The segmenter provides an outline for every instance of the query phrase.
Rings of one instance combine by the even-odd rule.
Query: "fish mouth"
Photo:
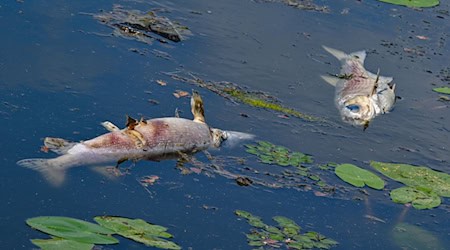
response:
[[[370,121],[370,120],[374,118],[378,112],[376,111],[379,109],[376,105],[375,100],[367,96],[354,96],[356,97],[349,98],[338,103],[338,107],[343,121],[350,124],[360,126],[366,126]]]

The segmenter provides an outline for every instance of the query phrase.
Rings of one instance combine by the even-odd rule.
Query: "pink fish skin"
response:
[[[194,153],[212,147],[219,147],[222,140],[226,139],[225,132],[217,129],[211,129],[207,124],[182,118],[169,117],[167,118],[158,118],[140,122],[131,130],[135,131],[130,133],[129,128],[113,131],[99,136],[89,140],[76,143],[70,143],[62,139],[56,138],[46,138],[46,145],[48,144],[51,150],[63,155],[52,159],[24,159],[17,162],[18,165],[36,170],[42,173],[47,180],[53,185],[58,186],[64,182],[66,170],[71,167],[111,163],[115,163],[124,160],[159,160],[181,152],[186,153]],[[52,141],[56,141],[61,147],[55,145]]]
[[[335,103],[341,115],[343,121],[355,125],[362,125],[367,126],[372,119],[378,115],[389,112],[392,108],[395,102],[395,85],[391,84],[393,78],[371,73],[364,68],[364,63],[366,56],[366,51],[359,51],[348,54],[344,52],[324,46],[323,48],[338,59],[341,63],[341,68],[339,77],[321,77],[326,81],[335,86]]]

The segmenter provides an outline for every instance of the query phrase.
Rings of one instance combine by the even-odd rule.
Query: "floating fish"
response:
[[[51,184],[58,186],[64,182],[66,169],[73,167],[87,165],[96,165],[116,162],[116,166],[125,161],[152,160],[157,161],[163,159],[175,157],[182,153],[190,154],[210,148],[217,148],[230,137],[236,140],[253,138],[252,135],[243,133],[210,128],[205,122],[203,102],[199,94],[194,91],[191,100],[191,110],[194,116],[193,120],[174,117],[158,118],[138,121],[128,116],[126,127],[122,129],[107,121],[101,124],[110,132],[86,141],[76,143],[67,141],[63,139],[47,137],[44,142],[45,147],[61,156],[51,159],[24,159],[17,162],[18,165],[39,171]]]
[[[379,76],[379,71],[376,75],[368,71],[364,68],[364,62],[366,55],[366,51],[360,51],[349,54],[338,50],[323,46],[325,50],[337,58],[342,63],[340,74],[336,76],[321,76],[324,80],[332,85],[336,87],[335,96],[335,103],[343,120],[344,121],[353,125],[361,125],[367,128],[371,120],[378,115],[387,113],[392,109],[396,99],[395,92],[395,84],[392,83],[393,79],[392,77]]]

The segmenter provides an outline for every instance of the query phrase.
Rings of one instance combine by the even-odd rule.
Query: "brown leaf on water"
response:
[[[189,96],[189,92],[184,91],[180,90],[176,90],[173,94],[176,98],[186,97]]]
[[[161,177],[154,175],[150,175],[152,176],[145,176],[140,179],[140,183],[141,185],[146,187],[150,185],[152,185]]]
[[[156,80],[156,84],[157,83],[161,86],[166,86],[167,84],[168,83],[162,80]]]

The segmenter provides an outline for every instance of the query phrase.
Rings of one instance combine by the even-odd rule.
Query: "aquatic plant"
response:
[[[311,121],[315,121],[319,120],[318,118],[302,113],[291,108],[283,107],[281,104],[277,103],[270,102],[266,100],[260,98],[248,92],[243,91],[235,88],[224,88],[224,92],[228,94],[235,99],[241,102],[254,107],[262,108],[276,111],[288,115],[294,116],[302,119]]]
[[[147,245],[163,249],[181,249],[181,247],[171,241],[165,240],[173,236],[166,232],[167,228],[161,226],[150,224],[140,219],[130,219],[121,217],[107,216],[101,216],[93,218],[98,224],[67,217],[55,216],[41,216],[28,219],[25,221],[29,226],[52,236],[52,239],[31,239],[32,243],[43,249],[92,249],[95,244],[116,244],[120,242],[111,235],[118,234],[122,236]]]
[[[381,178],[369,171],[358,167],[352,164],[339,164],[335,169],[335,174],[344,181],[357,187],[363,187],[366,185],[372,188],[380,190],[384,188],[384,182]]]
[[[450,95],[450,87],[444,87],[446,86],[442,87],[433,88],[433,91],[443,94],[447,94]]]
[[[190,72],[184,73],[189,76],[185,76],[178,74],[183,72],[163,72],[175,80],[191,84],[203,88],[207,89],[225,98],[232,100],[232,101],[242,103],[251,106],[275,111],[287,115],[299,118],[307,121],[326,122],[324,119],[306,114],[291,108],[283,106],[276,98],[265,93],[258,91],[249,90],[234,83],[225,81],[217,82],[204,80],[196,76]]]
[[[270,164],[274,164],[282,166],[288,166],[299,167],[303,163],[312,163],[313,161],[312,157],[303,153],[299,152],[291,152],[288,148],[281,146],[275,145],[269,142],[265,141],[258,141],[257,145],[251,144],[246,144],[246,152],[257,156],[262,163]]]
[[[81,220],[66,217],[54,216],[42,216],[40,217],[36,217],[26,220],[26,223],[33,228],[56,237],[79,242],[97,244],[116,244],[120,241],[110,235],[114,233],[112,230],[103,227],[99,225]]]
[[[266,224],[258,217],[246,211],[236,209],[235,214],[240,217],[246,219],[248,223],[252,226],[251,232],[246,235],[249,246],[258,247],[257,249],[266,249],[279,248],[283,246],[289,249],[311,249],[313,248],[328,249],[338,244],[339,243],[316,232],[312,231],[301,233],[301,227],[292,220],[283,216],[274,216],[273,219],[278,224],[275,226],[271,226]]]
[[[165,239],[170,238],[174,236],[167,232],[167,228],[162,226],[147,223],[146,221],[139,219],[130,219],[121,217],[109,216],[98,216],[93,219],[102,226],[109,229],[122,236],[144,244],[150,246],[165,249],[182,249],[178,245]]]
[[[386,163],[372,161],[370,164],[373,167],[378,171],[384,175],[392,179],[400,182],[406,185],[411,187],[415,187],[424,188],[433,192],[440,196],[446,197],[450,197],[450,175],[445,173],[436,171],[431,169],[427,167],[410,165],[408,164]]]
[[[440,1],[438,0],[379,0],[379,1],[392,4],[405,6],[410,7],[423,8],[427,7],[431,7],[439,5]]]
[[[439,206],[441,203],[441,198],[435,193],[431,191],[426,189],[422,189],[414,187],[410,187],[406,186],[407,187],[403,187],[395,189],[390,192],[390,196],[393,201],[397,203],[405,204],[410,202],[414,208],[419,209],[430,209]]]
[[[391,192],[391,197],[394,202],[403,203],[407,203],[411,202],[414,207],[418,209],[424,209],[436,207],[442,202],[439,196],[446,197],[450,197],[450,175],[433,170],[427,167],[417,166],[407,164],[385,163],[372,161],[370,165],[384,175],[392,179],[404,184],[409,188],[404,188],[393,190]]]

